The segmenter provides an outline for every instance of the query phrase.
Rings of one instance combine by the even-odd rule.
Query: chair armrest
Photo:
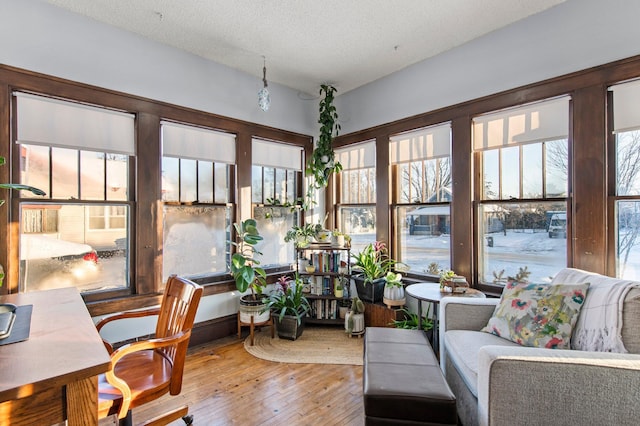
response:
[[[105,377],[108,383],[120,391],[122,395],[122,403],[119,409],[118,418],[122,418],[126,415],[130,405],[132,396],[130,386],[123,380],[115,375],[115,369],[118,362],[124,357],[132,353],[148,350],[153,350],[169,346],[176,345],[190,338],[191,334],[191,330],[187,330],[165,338],[156,338],[127,344],[116,350],[111,355],[111,369],[105,373]]]
[[[134,318],[139,318],[148,316],[159,315],[160,311],[160,307],[153,307],[153,308],[131,311],[126,311],[113,314],[104,317],[96,324],[96,328],[99,334],[104,326],[109,323],[118,320]],[[112,344],[103,338],[102,341],[109,354],[112,354],[114,351]]]
[[[518,347],[486,346],[479,351],[478,380],[478,408],[479,424],[496,426],[520,424],[555,424],[560,423],[570,425],[601,424],[636,424],[640,414],[640,360],[639,355]]]

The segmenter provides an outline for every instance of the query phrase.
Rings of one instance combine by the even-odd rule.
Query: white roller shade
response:
[[[473,144],[475,150],[484,150],[544,141],[563,139],[568,138],[569,126],[569,96],[551,100],[479,116],[473,119]]]
[[[435,158],[450,156],[451,134],[450,123],[444,124],[392,136],[390,139],[390,160],[391,164],[413,161],[425,160]]]
[[[640,128],[640,80],[624,83],[612,86],[613,96],[613,101],[614,131],[617,132],[633,130]]]
[[[303,147],[256,139],[252,139],[252,163],[259,166],[270,167],[300,171],[302,170],[302,155]]]
[[[192,126],[168,122],[161,122],[162,134],[162,142],[163,156],[172,157],[184,158],[196,160],[206,160],[214,162],[223,163],[234,164],[236,159],[236,152],[235,135]]]
[[[17,100],[17,142],[23,144],[42,145],[131,155],[135,155],[135,119],[134,115],[91,106],[22,93],[15,93]]]
[[[341,163],[344,170],[349,170],[375,167],[375,141],[366,142],[350,145],[347,147],[335,150],[336,160]]]

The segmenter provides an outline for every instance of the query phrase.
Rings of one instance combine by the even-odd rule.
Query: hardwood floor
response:
[[[133,411],[134,423],[144,421],[161,413],[185,404],[189,405],[189,413],[194,415],[194,426],[257,425],[337,425],[364,426],[362,394],[362,366],[305,364],[286,364],[266,361],[253,357],[244,350],[243,341],[234,336],[191,348],[186,361],[182,392],[176,396],[167,395]],[[184,425],[183,421],[175,421],[172,426]]]

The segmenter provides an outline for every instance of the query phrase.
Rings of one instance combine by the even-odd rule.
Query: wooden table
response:
[[[97,425],[98,375],[110,369],[110,359],[78,290],[72,288],[8,295],[0,298],[0,302],[9,302],[18,305],[33,305],[29,340],[0,346],[0,421],[13,425],[49,425],[62,422],[67,419],[70,426]]]
[[[418,317],[422,319],[422,301],[432,302],[434,306],[434,317],[435,315],[433,334],[433,348],[435,353],[438,354],[439,325],[438,310],[439,304],[442,299],[446,297],[466,297],[485,298],[484,293],[474,289],[468,288],[465,293],[440,292],[440,283],[418,283],[407,286],[405,290],[408,295],[418,300]]]

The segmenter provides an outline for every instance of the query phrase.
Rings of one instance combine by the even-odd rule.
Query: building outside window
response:
[[[253,138],[252,143],[252,193],[253,215],[258,225],[258,229],[264,239],[256,247],[262,254],[260,258],[261,266],[268,268],[290,265],[295,259],[293,243],[284,243],[284,236],[295,225],[300,225],[301,216],[297,201],[301,198],[301,190],[303,147],[285,144],[281,142],[258,139]]]
[[[396,243],[395,247],[394,258],[410,266],[412,274],[437,274],[439,270],[450,269],[451,261],[450,221],[451,183],[451,134],[450,123],[443,124],[392,136],[390,140],[390,160],[394,185],[392,192],[392,203]]]
[[[510,279],[524,279],[534,282],[547,282],[561,269],[567,266],[567,242],[570,235],[570,218],[567,213],[568,199],[568,165],[569,97],[563,97],[478,116],[473,119],[473,145],[476,162],[480,167],[479,180],[476,184],[477,204],[477,251],[478,279],[480,283],[502,285]]]
[[[48,194],[43,198],[22,190],[18,200],[20,212],[20,270],[19,291],[30,291],[73,286],[86,293],[129,288],[130,214],[132,203],[128,186],[129,178],[129,158],[134,155],[134,116],[117,111],[24,93],[15,92],[17,125],[16,138],[20,160],[20,182],[43,189]]]
[[[232,168],[235,161],[235,135],[189,125],[163,121],[161,125],[162,145],[163,152],[162,161],[163,235],[163,283],[172,274],[195,278],[225,274],[228,268],[229,238],[232,207],[229,203]]]
[[[340,231],[349,235],[352,239],[351,252],[357,252],[361,250],[368,244],[376,241],[376,196],[375,141],[368,141],[362,143],[354,144],[347,147],[335,150],[336,160],[340,162],[343,168],[337,176],[337,227]]]
[[[615,275],[620,278],[635,280],[640,279],[640,112],[640,81],[635,81],[623,83],[610,87],[613,98],[613,133],[615,154],[613,158],[615,162],[615,192],[609,195],[613,200],[615,224],[614,228],[615,246]]]

